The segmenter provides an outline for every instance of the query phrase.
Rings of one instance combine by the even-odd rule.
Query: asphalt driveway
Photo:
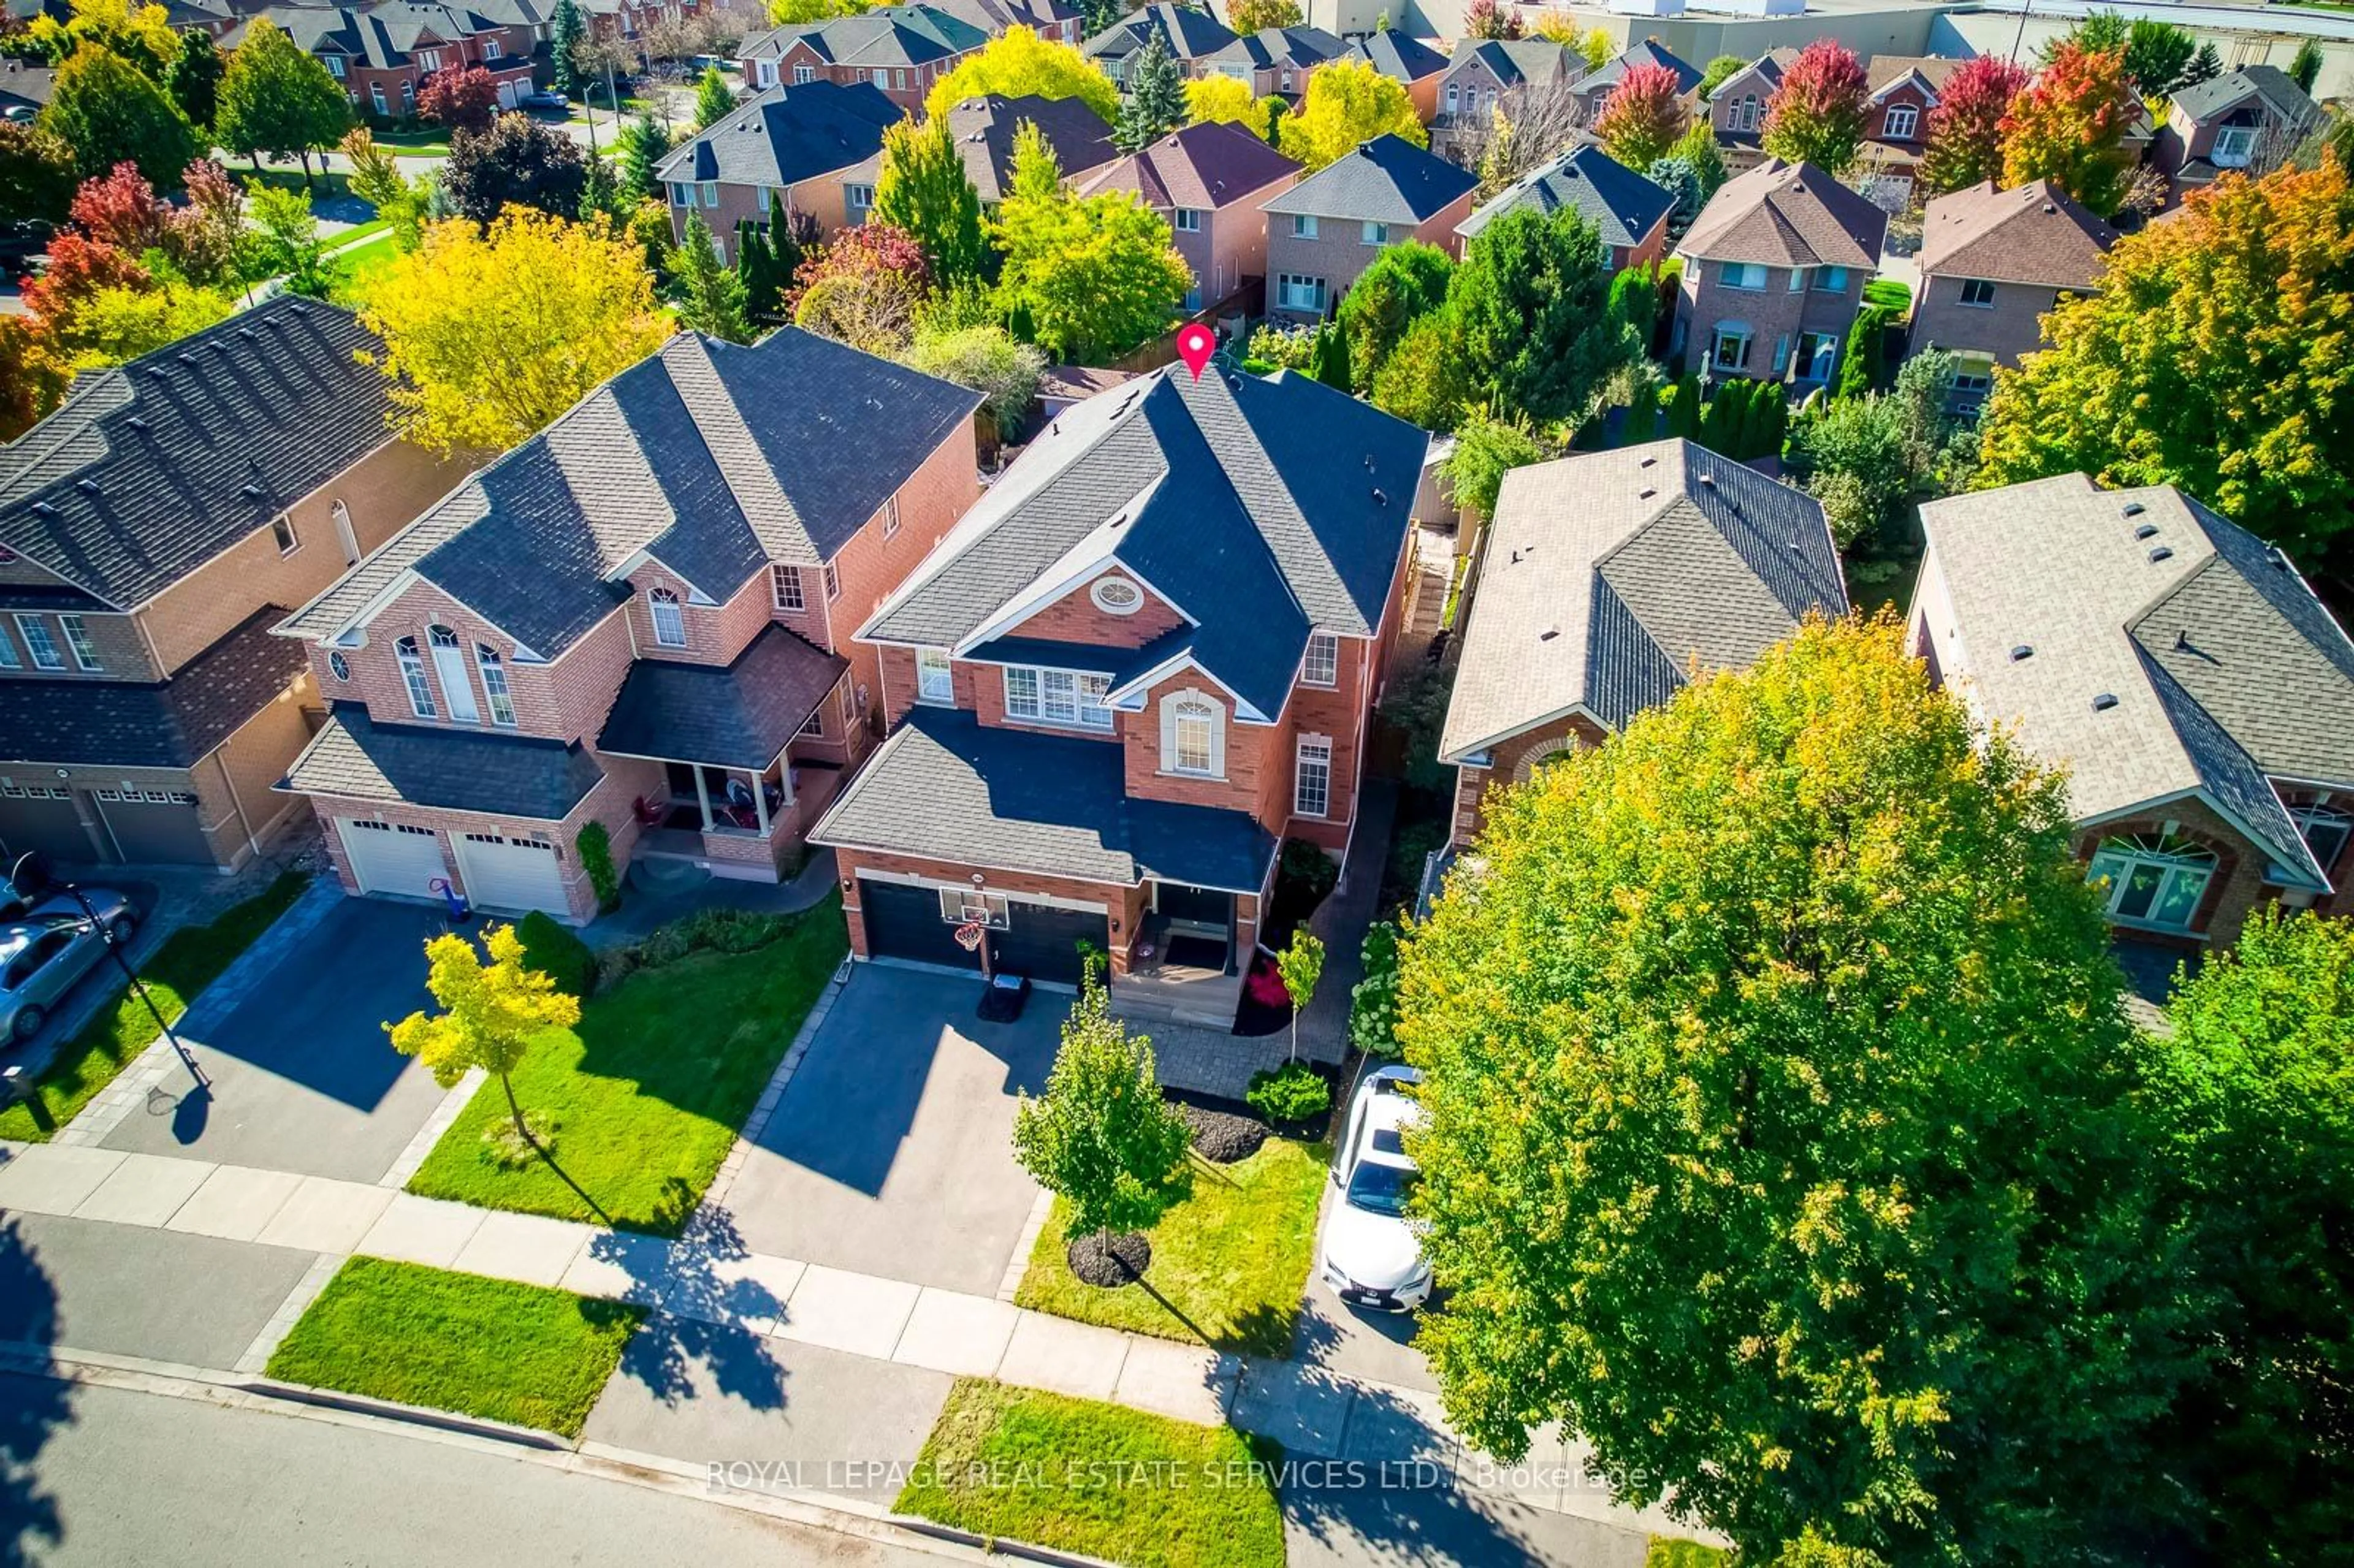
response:
[[[335,901],[308,927],[283,922],[262,938],[275,958],[236,994],[209,991],[183,1021],[180,1032],[210,1084],[201,1090],[176,1070],[105,1139],[104,1147],[362,1181],[375,1181],[389,1169],[443,1097],[428,1071],[393,1051],[381,1025],[431,1003],[423,985],[422,943],[444,927],[438,911],[413,906],[345,897]]]
[[[1013,1160],[1010,1136],[1017,1091],[1043,1088],[1069,998],[1054,992],[1035,993],[1023,1020],[1009,1025],[984,1023],[973,1015],[980,989],[977,980],[861,964],[839,996],[725,1202],[748,1249],[890,1278],[987,1296],[995,1293],[1040,1191]]]

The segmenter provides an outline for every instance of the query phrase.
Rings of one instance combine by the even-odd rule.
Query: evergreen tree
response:
[[[1632,333],[1608,309],[1609,282],[1603,270],[1605,253],[1595,224],[1571,207],[1548,216],[1528,207],[1504,213],[1475,237],[1448,282],[1447,309],[1460,334],[1459,349],[1475,394],[1499,409],[1518,410],[1543,423],[1581,417],[1592,395],[1616,369],[1638,356]]]
[[[982,233],[981,203],[945,117],[935,115],[920,123],[904,120],[885,131],[874,212],[875,219],[907,232],[923,248],[936,281],[945,284],[960,278],[977,276],[983,270],[988,254]]]
[[[1130,75],[1129,94],[1122,106],[1113,135],[1114,143],[1124,153],[1135,153],[1186,122],[1186,108],[1182,73],[1157,30],[1139,53]]]
[[[1783,382],[1776,381],[1762,385],[1753,398],[1751,426],[1745,432],[1744,461],[1779,456],[1786,438],[1787,419],[1787,387]]]
[[[1643,444],[1657,439],[1659,410],[1657,386],[1646,376],[1638,379],[1621,428],[1619,445],[1626,446]]]
[[[1347,336],[1337,323],[1329,323],[1319,329],[1310,371],[1314,379],[1345,392],[1351,391],[1351,368]]]
[[[733,343],[749,343],[752,334],[746,313],[747,288],[739,275],[721,260],[716,238],[699,214],[689,215],[681,238],[665,258],[664,270],[675,297],[678,318],[685,328]]]
[[[181,35],[180,50],[166,67],[163,81],[166,92],[192,124],[201,129],[210,127],[215,116],[219,88],[227,65],[209,35],[196,28]]]
[[[2202,43],[2183,71],[2179,86],[2186,87],[2199,85],[2221,74],[2223,68],[2219,52],[2211,42]]]
[[[1866,305],[1859,312],[1847,340],[1831,396],[1845,399],[1881,388],[1883,378],[1883,338],[1893,313],[1886,306]]]
[[[2308,38],[2301,43],[2285,72],[2300,90],[2311,94],[2324,61],[2319,47],[2314,39]]]
[[[670,149],[670,137],[656,119],[652,109],[646,109],[618,135],[622,194],[635,201],[661,196],[661,182],[655,170]]]
[[[813,217],[789,206],[779,192],[772,191],[769,196],[768,242],[779,276],[789,288],[811,249],[818,243],[821,232]]]
[[[1691,440],[1698,440],[1701,426],[1701,395],[1697,375],[1688,371],[1680,377],[1666,408],[1663,435]]]
[[[570,96],[580,84],[580,74],[574,58],[575,49],[585,35],[585,23],[577,0],[558,0],[551,17],[549,40],[550,48],[551,84],[556,90]]]
[[[736,99],[718,66],[706,67],[698,81],[696,91],[696,131],[706,130],[735,109]]]
[[[760,227],[748,218],[738,222],[737,232],[737,274],[745,290],[745,315],[755,329],[779,323],[783,318],[781,298],[790,281],[790,273],[779,270],[776,253]]]

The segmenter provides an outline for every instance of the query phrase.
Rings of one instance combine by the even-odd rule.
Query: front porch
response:
[[[641,799],[636,807],[642,826],[632,859],[688,861],[719,876],[778,880],[791,874],[800,862],[806,832],[838,793],[845,770],[831,758],[796,757],[790,747],[785,754],[761,771],[678,762],[665,762],[665,795]]]
[[[1155,881],[1147,884],[1148,911],[1125,955],[1125,966],[1115,965],[1110,989],[1113,1010],[1128,1017],[1233,1028],[1254,948],[1237,918],[1237,897],[1230,892]]]

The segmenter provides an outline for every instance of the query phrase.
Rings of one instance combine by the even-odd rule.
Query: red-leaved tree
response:
[[[1498,39],[1515,40],[1523,37],[1523,24],[1516,7],[1508,7],[1494,0],[1469,0],[1463,16],[1464,37],[1478,40]]]
[[[1665,66],[1646,64],[1628,68],[1607,98],[1593,127],[1613,159],[1639,173],[1666,154],[1689,126],[1690,115],[1676,71]]]
[[[1781,87],[1769,99],[1760,145],[1767,154],[1792,163],[1809,163],[1835,175],[1850,167],[1861,147],[1867,116],[1868,89],[1865,69],[1853,51],[1833,38],[1819,38],[1806,47],[1786,70]]]
[[[2133,161],[2121,143],[2134,118],[2134,101],[2122,50],[2091,51],[2073,42],[2063,44],[2034,81],[2015,100],[2001,122],[2002,185],[2009,189],[2043,177],[2098,216],[2107,217],[2122,206],[2131,183]]]
[[[882,272],[902,275],[919,293],[929,287],[930,268],[920,244],[905,230],[888,224],[872,222],[842,230],[825,246],[810,253],[800,264],[786,299],[786,310],[790,313],[809,289],[828,279],[840,276],[864,277]]]
[[[1941,195],[1992,180],[1999,182],[2002,175],[2001,125],[2015,99],[2028,87],[2031,75],[2022,65],[1999,56],[1979,55],[1964,63],[1949,78],[1926,118],[1925,151],[1916,178],[1925,195]]]
[[[69,218],[90,240],[116,248],[133,258],[151,249],[164,249],[173,219],[173,207],[156,196],[153,187],[133,162],[118,163],[110,174],[82,181],[69,207]]]
[[[480,130],[488,128],[497,114],[497,85],[489,72],[479,65],[440,70],[429,78],[418,100],[419,113],[425,119],[451,129]]]
[[[25,280],[21,296],[25,310],[41,334],[53,339],[68,334],[81,304],[100,290],[114,286],[143,291],[154,286],[154,278],[132,253],[69,228],[54,236],[48,252],[48,265],[39,276]]]

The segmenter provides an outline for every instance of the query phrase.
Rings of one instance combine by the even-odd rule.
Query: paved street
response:
[[[938,1558],[626,1484],[400,1434],[118,1390],[0,1374],[0,1563],[112,1568],[133,1563],[173,1563],[178,1568],[268,1568],[279,1564],[558,1563],[635,1568],[650,1562],[684,1562],[701,1568],[916,1568]]]

